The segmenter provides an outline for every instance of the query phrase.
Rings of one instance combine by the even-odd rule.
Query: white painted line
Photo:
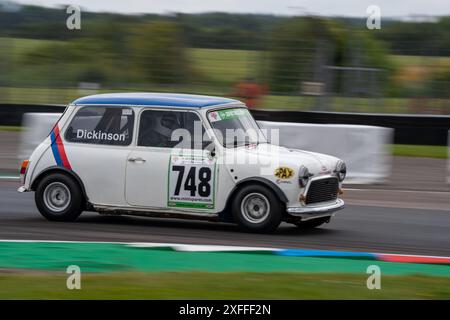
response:
[[[35,243],[76,243],[101,244],[128,244],[128,242],[118,242],[98,241],[76,241],[56,240],[34,240],[14,239],[0,239],[0,242],[14,242]]]
[[[158,248],[170,247],[177,251],[194,252],[221,251],[278,251],[284,249],[261,247],[228,246],[212,245],[181,244],[177,243],[159,243],[137,242],[119,242],[97,241],[82,241],[48,240],[27,240],[19,239],[21,240],[9,239],[0,239],[0,242],[11,242],[34,243],[70,243],[103,244],[120,244],[132,247],[149,248]]]
[[[18,176],[4,176],[0,175],[0,180],[20,180],[20,177]]]
[[[188,252],[207,252],[240,251],[278,251],[283,250],[278,248],[256,247],[234,246],[208,245],[201,245],[179,244],[153,243],[152,244],[144,243],[129,243],[128,246],[135,247],[145,248],[146,247],[168,247],[168,246],[177,251]]]
[[[199,245],[189,244],[167,243],[158,243],[136,242],[119,242],[97,241],[71,241],[49,240],[24,240],[4,239],[0,239],[0,242],[11,242],[34,243],[73,243],[104,244],[121,244],[133,247],[155,247],[153,248],[162,247],[170,247],[177,251],[199,252],[230,251],[266,251],[270,250],[274,251],[289,250],[293,250],[330,251],[328,250],[307,249],[291,248],[287,249],[275,248],[253,247],[228,246],[212,245]],[[410,257],[437,258],[450,259],[450,257],[446,256],[415,255],[406,254],[384,253],[372,253],[372,254],[401,256]],[[356,252],[358,251],[342,251],[345,252]],[[185,249],[183,250],[176,250],[176,248]],[[357,252],[359,253],[366,253],[368,252]],[[223,250],[225,249],[231,249],[229,250]],[[340,250],[335,252],[341,252]],[[192,250],[197,249],[199,250]],[[209,249],[211,250],[204,250]]]

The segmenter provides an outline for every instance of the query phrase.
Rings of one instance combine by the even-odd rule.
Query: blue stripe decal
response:
[[[376,255],[372,253],[360,252],[344,252],[336,251],[316,250],[294,249],[287,249],[283,250],[280,250],[272,252],[277,255],[288,256],[311,257],[341,257],[360,258],[364,258],[377,259]]]
[[[191,107],[198,108],[211,106],[230,103],[238,103],[239,101],[227,98],[208,96],[181,94],[155,93],[106,93],[104,94],[98,94],[80,98],[72,102],[72,104],[79,105],[99,104],[106,105],[136,105],[157,106],[180,107]]]
[[[61,158],[59,152],[58,147],[55,141],[56,141],[56,137],[54,133],[54,131],[52,131],[51,134],[51,142],[52,142],[51,146],[53,154],[53,155],[58,166],[63,166]]]

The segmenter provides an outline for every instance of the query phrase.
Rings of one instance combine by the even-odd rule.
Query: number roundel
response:
[[[214,208],[214,199],[215,163],[209,163],[205,161],[193,161],[185,160],[181,161],[178,159],[170,163],[169,167],[168,206],[178,206],[186,208],[199,208],[210,209]]]

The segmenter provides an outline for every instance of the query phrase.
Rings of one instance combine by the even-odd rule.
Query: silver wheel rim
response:
[[[48,185],[45,189],[43,195],[43,199],[46,207],[55,212],[61,212],[65,210],[69,205],[71,201],[71,194],[67,186],[60,182],[53,182]]]
[[[263,195],[259,193],[250,193],[244,197],[241,203],[241,212],[245,220],[251,223],[260,223],[267,219],[269,215],[270,211],[270,204],[267,198]]]

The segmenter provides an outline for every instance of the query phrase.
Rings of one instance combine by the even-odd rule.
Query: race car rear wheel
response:
[[[84,204],[84,199],[81,188],[75,180],[64,174],[58,173],[54,173],[43,178],[38,184],[35,194],[35,201],[38,209],[45,218],[52,221],[73,221],[80,215],[83,210]]]
[[[322,217],[324,218],[319,218],[306,221],[302,222],[295,223],[297,227],[298,227],[301,229],[310,229],[318,227],[325,223],[329,222],[330,218],[331,217]]]
[[[239,190],[235,196],[232,203],[232,211],[234,219],[242,229],[252,232],[273,232],[280,224],[282,216],[282,203],[270,189],[261,185],[248,185]]]

